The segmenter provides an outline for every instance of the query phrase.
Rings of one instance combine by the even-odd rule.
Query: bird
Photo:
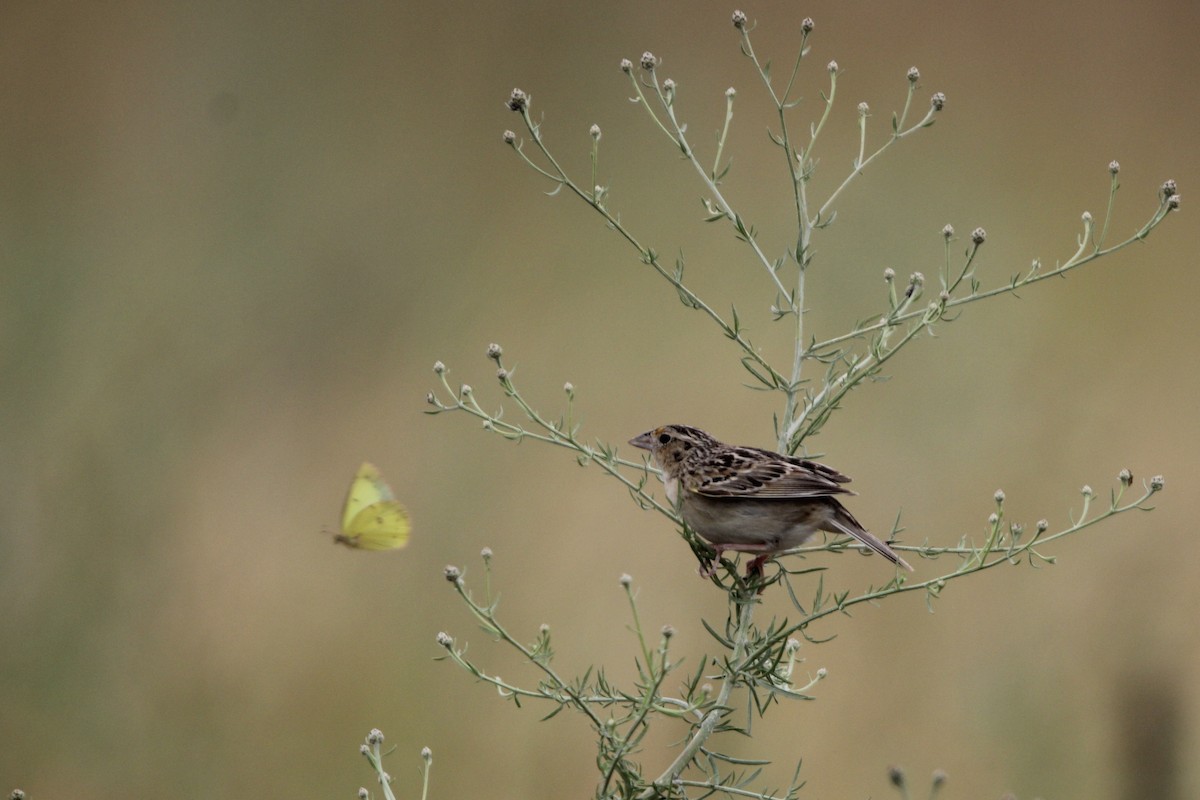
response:
[[[746,574],[760,574],[764,563],[784,551],[799,546],[819,531],[848,535],[895,564],[912,572],[913,568],[887,544],[866,530],[839,501],[836,496],[857,494],[844,486],[851,479],[828,465],[759,448],[724,444],[700,429],[672,423],[649,430],[630,440],[631,445],[649,451],[651,461],[661,470],[667,499],[679,510],[686,525],[715,548],[717,561],[726,550],[756,554]],[[711,566],[700,574],[709,578],[716,567]]]

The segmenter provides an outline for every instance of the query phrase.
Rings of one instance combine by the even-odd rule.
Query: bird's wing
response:
[[[830,467],[814,461],[789,457],[769,451],[745,447],[733,447],[715,455],[705,465],[693,470],[686,489],[706,496],[719,497],[807,498],[854,493],[841,485],[850,481],[848,477]]]

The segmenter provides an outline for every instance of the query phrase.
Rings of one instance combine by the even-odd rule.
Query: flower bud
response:
[[[528,109],[529,98],[527,94],[522,90],[518,88],[514,88],[511,93],[510,97],[507,104],[508,108],[513,111],[518,112]]]

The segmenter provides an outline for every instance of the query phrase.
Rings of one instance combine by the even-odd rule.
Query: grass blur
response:
[[[728,441],[770,445],[773,405],[746,389],[732,350],[577,204],[551,197],[501,142],[511,87],[529,90],[556,148],[585,170],[589,125],[602,125],[610,203],[665,255],[683,246],[699,293],[734,298],[765,341],[767,282],[726,230],[699,224],[698,186],[627,98],[617,61],[651,49],[663,60],[697,148],[720,125],[725,87],[739,88],[727,186],[762,232],[787,230],[786,180],[763,131],[769,120],[723,4],[348,6],[12,3],[0,11],[0,95],[9,114],[0,132],[0,344],[0,606],[0,792],[19,787],[38,797],[352,795],[370,776],[356,749],[370,727],[384,729],[400,796],[416,792],[421,746],[434,749],[433,796],[554,797],[592,793],[590,737],[571,720],[515,710],[433,658],[439,629],[488,645],[453,599],[440,570],[492,546],[509,624],[551,624],[563,673],[601,661],[619,678],[633,655],[617,575],[634,574],[646,628],[675,625],[677,653],[705,651],[700,617],[723,609],[668,526],[635,510],[621,490],[545,448],[511,446],[453,418],[422,416],[436,358],[481,395],[499,396],[484,347],[500,341],[526,392],[552,411],[569,379],[588,434],[616,441],[663,422],[690,422]],[[979,274],[996,284],[1037,256],[1048,263],[1071,254],[1081,211],[1102,215],[1111,158],[1123,164],[1113,239],[1143,221],[1164,178],[1178,179],[1185,205],[1146,243],[1016,299],[972,306],[948,332],[903,354],[890,382],[858,391],[812,445],[855,480],[854,515],[884,529],[902,508],[909,540],[948,543],[983,526],[998,487],[1014,519],[1064,521],[1084,482],[1103,492],[1121,468],[1168,477],[1154,514],[1127,516],[1059,547],[1057,567],[993,572],[950,588],[929,616],[920,598],[902,598],[815,632],[839,637],[803,655],[829,671],[816,703],[782,709],[754,733],[803,757],[811,796],[885,796],[887,764],[903,764],[914,781],[940,767],[951,775],[944,797],[1196,797],[1200,645],[1192,615],[1200,594],[1191,523],[1200,513],[1194,361],[1197,227],[1187,198],[1199,178],[1195,64],[1185,58],[1199,13],[1183,2],[1137,10],[1118,3],[819,3],[750,7],[759,51],[787,64],[802,15],[817,19],[812,68],[835,58],[845,72],[821,165],[838,175],[856,150],[854,104],[869,101],[881,136],[912,64],[950,101],[933,130],[896,148],[845,197],[808,278],[813,330],[834,333],[884,302],[883,270],[936,272],[942,225],[989,230]],[[378,464],[414,518],[412,543],[398,554],[353,553],[329,544],[347,482],[364,458]],[[848,587],[872,580],[872,560],[841,557],[831,565]],[[815,100],[823,72],[801,93]]]

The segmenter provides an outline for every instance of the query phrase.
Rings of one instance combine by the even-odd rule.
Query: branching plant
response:
[[[887,582],[855,592],[827,590],[822,568],[806,558],[798,568],[781,561],[762,573],[740,574],[736,559],[722,558],[709,580],[727,599],[727,616],[719,625],[704,621],[716,652],[689,667],[671,654],[672,628],[654,634],[643,630],[630,577],[619,580],[628,599],[637,649],[637,678],[632,687],[615,686],[600,667],[573,678],[556,671],[550,631],[544,626],[532,637],[516,635],[499,617],[491,581],[492,552],[483,551],[484,588],[472,591],[460,569],[448,566],[445,577],[488,635],[521,653],[538,679],[529,685],[504,680],[467,655],[465,646],[447,633],[437,636],[445,657],[516,704],[538,704],[549,718],[567,709],[580,715],[597,737],[596,798],[793,798],[803,786],[798,769],[787,786],[761,786],[764,760],[740,758],[723,751],[724,734],[749,731],[748,722],[784,699],[806,699],[825,673],[804,674],[798,654],[817,620],[905,593],[920,591],[931,605],[949,582],[1004,564],[1053,564],[1052,544],[1119,514],[1150,508],[1148,500],[1164,486],[1157,475],[1135,488],[1132,474],[1122,469],[1104,503],[1085,485],[1081,506],[1068,525],[1053,531],[1044,519],[1028,529],[1006,517],[1004,492],[996,492],[993,510],[979,539],[966,536],[952,544],[893,545],[935,565],[937,575],[918,581],[898,572]],[[904,98],[880,144],[869,146],[871,113],[865,103],[858,106],[857,155],[831,192],[819,196],[811,183],[817,170],[816,154],[834,107],[840,71],[835,61],[822,70],[829,84],[811,122],[804,129],[795,124],[797,84],[805,71],[813,22],[804,20],[796,59],[781,80],[755,52],[746,15],[735,11],[732,23],[774,109],[770,139],[779,151],[795,217],[794,238],[782,254],[767,253],[755,226],[740,212],[724,183],[730,172],[725,150],[734,114],[735,90],[725,91],[725,117],[712,154],[700,155],[689,140],[672,80],[659,78],[657,57],[645,52],[638,63],[620,62],[636,103],[693,169],[704,194],[706,222],[726,226],[745,245],[748,260],[769,277],[773,293],[768,312],[793,346],[790,364],[773,364],[749,337],[736,307],[725,313],[688,287],[682,255],[669,264],[609,203],[609,188],[600,182],[601,130],[590,129],[591,172],[586,183],[569,174],[549,148],[526,92],[514,89],[507,106],[519,116],[524,133],[505,132],[504,140],[525,164],[547,180],[553,193],[572,195],[590,207],[678,296],[684,307],[701,312],[737,349],[737,356],[757,387],[780,395],[773,431],[779,451],[797,455],[840,406],[848,393],[878,377],[901,350],[959,318],[969,305],[1016,292],[1066,274],[1147,238],[1180,204],[1174,181],[1163,183],[1148,219],[1133,233],[1115,242],[1108,240],[1120,168],[1115,160],[1108,166],[1109,197],[1103,222],[1084,212],[1072,254],[1051,266],[1036,261],[998,285],[986,287],[975,272],[986,232],[975,228],[963,248],[950,224],[944,228],[935,279],[914,272],[905,282],[886,270],[886,293],[877,312],[838,335],[821,338],[806,330],[806,279],[813,262],[814,240],[836,220],[836,203],[866,168],[898,144],[932,125],[948,101],[936,92],[919,112],[920,72],[912,67],[904,78]],[[545,415],[522,394],[498,344],[486,351],[494,364],[502,400],[489,411],[469,384],[452,385],[441,361],[433,367],[441,385],[427,396],[431,414],[455,412],[477,418],[485,430],[514,441],[531,440],[566,450],[582,467],[593,467],[618,481],[638,506],[669,518],[703,565],[711,562],[716,552],[684,524],[679,512],[658,490],[659,472],[643,458],[626,456],[608,440],[583,435],[575,413],[576,389],[567,382],[563,410]],[[654,723],[678,727],[679,749],[667,763],[646,766],[637,759],[640,746]],[[796,611],[790,619],[755,620],[763,592],[778,584]],[[800,555],[858,549],[855,540],[836,538],[789,551]],[[893,771],[890,780],[908,796],[902,773]],[[941,788],[946,776],[935,773],[930,797]]]

